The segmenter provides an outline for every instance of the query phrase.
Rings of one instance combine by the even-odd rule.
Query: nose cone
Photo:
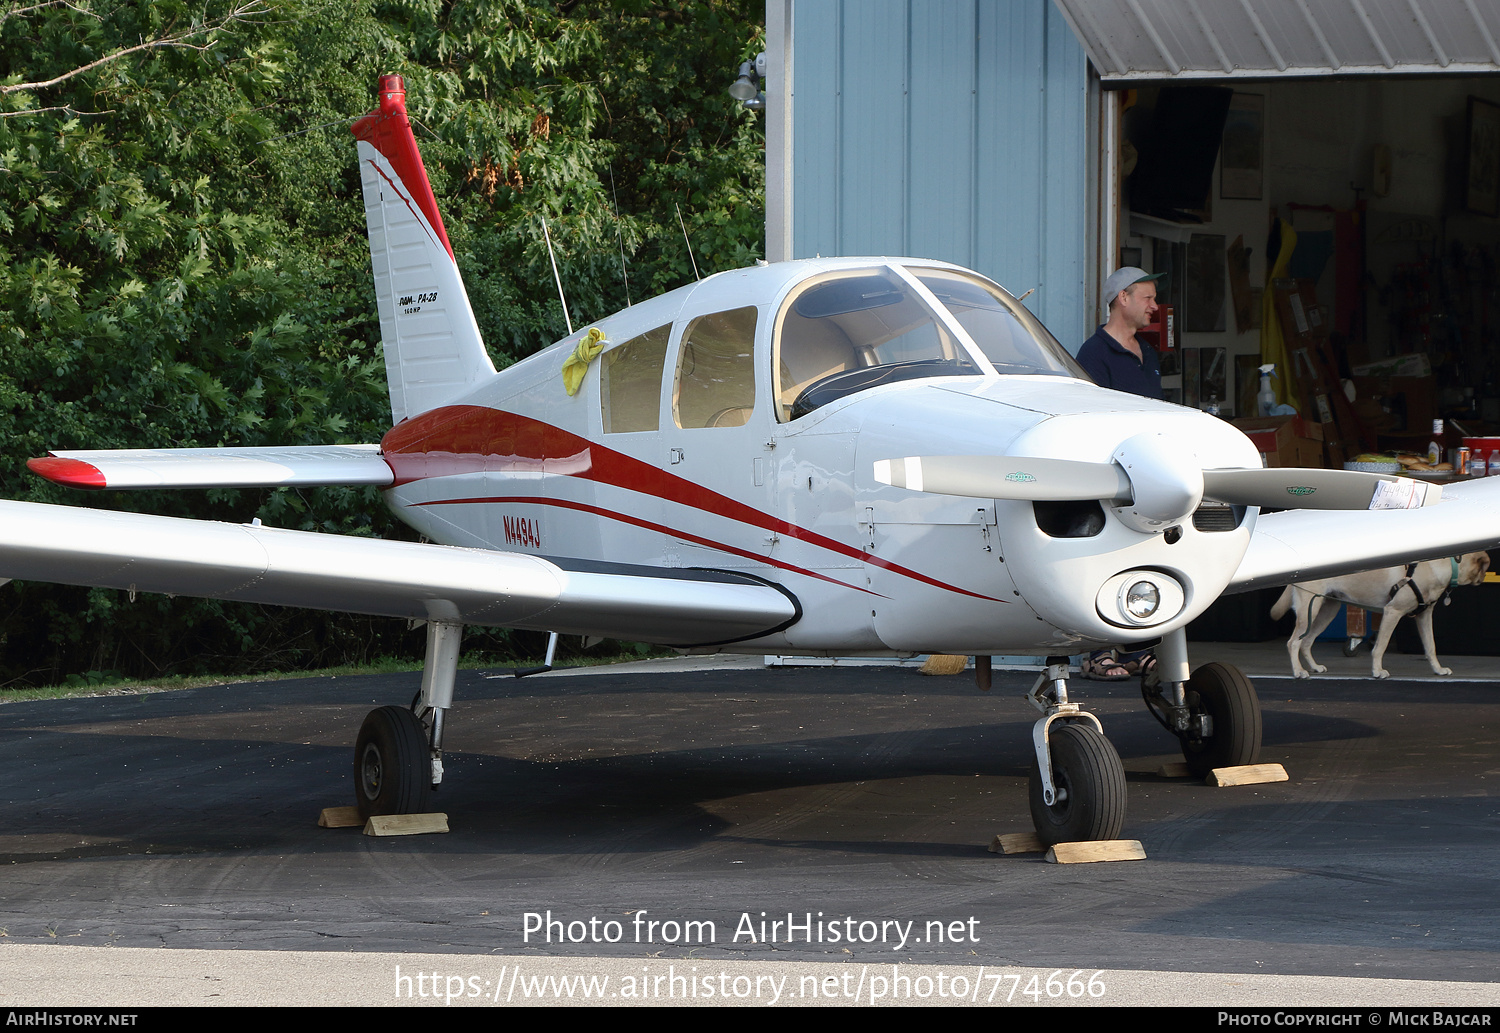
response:
[[[1158,430],[1135,435],[1122,443],[1114,452],[1113,459],[1123,467],[1131,483],[1133,498],[1132,503],[1117,510],[1119,517],[1134,529],[1147,533],[1159,531],[1189,516],[1201,504],[1204,487],[1202,469],[1197,456],[1177,435]]]

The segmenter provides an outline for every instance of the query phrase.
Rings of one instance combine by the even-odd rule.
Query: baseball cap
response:
[[[1106,303],[1112,300],[1119,292],[1136,283],[1158,280],[1165,276],[1165,272],[1153,274],[1149,274],[1137,267],[1122,267],[1109,275],[1104,284],[1102,294]]]

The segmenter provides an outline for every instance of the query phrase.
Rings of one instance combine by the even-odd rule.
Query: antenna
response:
[[[628,307],[632,305],[629,289],[625,254],[623,246],[623,236],[620,224],[617,193],[613,176],[612,164],[609,170],[616,226],[620,249],[623,278]]]
[[[691,246],[690,240],[688,236],[680,209],[680,204],[674,203],[677,214],[695,275],[695,280],[701,280]]]
[[[547,222],[543,217],[543,227],[552,267],[569,335],[571,336],[574,332],[563,289]]]

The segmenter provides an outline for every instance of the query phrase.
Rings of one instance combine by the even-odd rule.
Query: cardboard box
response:
[[[1322,438],[1324,428],[1295,416],[1245,418],[1232,421],[1233,425],[1243,431],[1257,447],[1267,468],[1309,467],[1320,468],[1324,466]]]

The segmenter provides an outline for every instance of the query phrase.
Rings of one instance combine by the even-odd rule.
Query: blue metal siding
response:
[[[1062,15],[1048,0],[796,0],[794,5],[793,256],[873,254],[937,258],[976,268],[1018,294],[1039,286],[1027,303],[1071,350],[1093,332],[1084,288],[1088,271],[1088,77],[1086,57]]]

